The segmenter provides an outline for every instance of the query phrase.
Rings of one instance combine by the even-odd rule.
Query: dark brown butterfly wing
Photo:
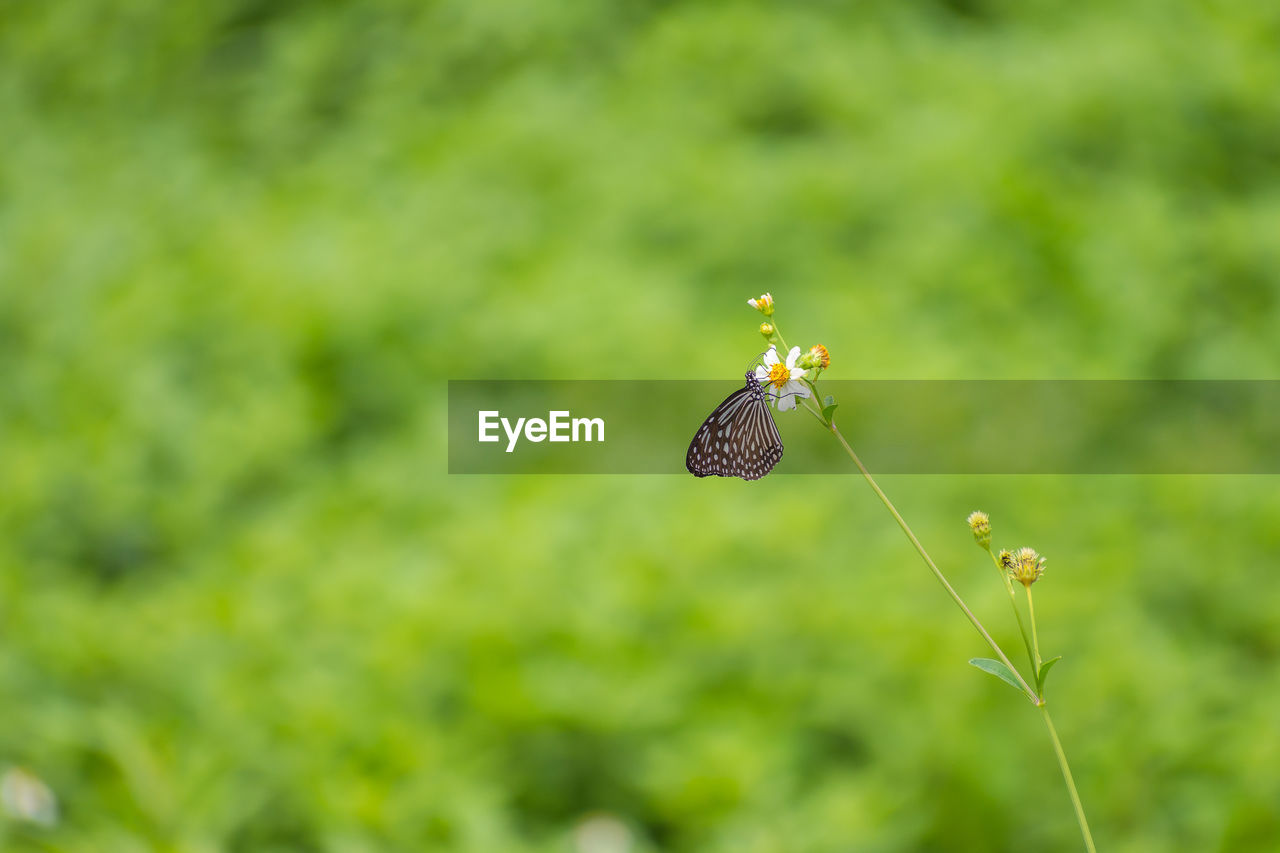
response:
[[[697,431],[686,454],[686,468],[696,476],[733,476],[748,480],[760,479],[770,472],[783,455],[783,446],[779,432],[769,410],[764,392],[754,375],[748,373],[745,387],[731,394],[710,414]]]

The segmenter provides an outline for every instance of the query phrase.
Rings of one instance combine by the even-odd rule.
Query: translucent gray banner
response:
[[[822,381],[822,393],[835,396],[837,425],[873,472],[892,474],[1280,474],[1280,381]],[[686,447],[704,418],[741,383],[720,381],[453,381],[448,384],[448,466],[451,474],[683,474]],[[855,469],[817,419],[803,410],[774,413],[786,450],[772,475],[852,473]]]

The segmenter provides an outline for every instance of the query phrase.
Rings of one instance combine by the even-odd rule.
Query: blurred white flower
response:
[[[600,813],[586,816],[573,829],[573,841],[575,853],[629,853],[633,846],[633,839],[631,831],[623,821],[610,814]]]
[[[811,391],[799,381],[806,375],[806,370],[796,367],[796,362],[800,354],[800,347],[791,347],[785,364],[781,362],[775,347],[771,346],[763,358],[764,366],[757,366],[755,373],[756,379],[767,386],[766,391],[780,412],[796,408],[797,404],[797,397],[811,397]]]
[[[14,819],[33,823],[43,826],[53,826],[58,821],[58,808],[56,796],[46,783],[34,774],[20,767],[8,767],[0,780],[0,802],[6,814]]]

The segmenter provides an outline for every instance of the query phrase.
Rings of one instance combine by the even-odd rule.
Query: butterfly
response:
[[[735,476],[747,480],[757,480],[769,473],[783,455],[783,446],[779,432],[767,405],[765,392],[754,373],[747,372],[745,386],[731,394],[706,418],[690,443],[686,456],[686,468],[696,476]]]

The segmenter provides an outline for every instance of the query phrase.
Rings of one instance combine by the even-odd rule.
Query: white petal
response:
[[[797,394],[799,397],[808,398],[812,396],[811,390],[806,386],[797,382],[788,383],[788,392]]]
[[[769,373],[763,366],[757,366],[755,369],[755,376],[757,380],[762,381],[768,378]]]
[[[780,362],[780,360],[776,351],[776,347],[771,345],[764,355],[763,359],[765,366],[771,366]]]
[[[794,381],[803,378],[807,372],[805,369],[795,368],[790,368],[789,379]]]
[[[794,368],[796,362],[800,354],[800,348],[796,346],[789,351],[786,364],[789,369]]]
[[[793,396],[781,396],[777,402],[777,409],[780,411],[787,411],[796,408],[796,398]]]

